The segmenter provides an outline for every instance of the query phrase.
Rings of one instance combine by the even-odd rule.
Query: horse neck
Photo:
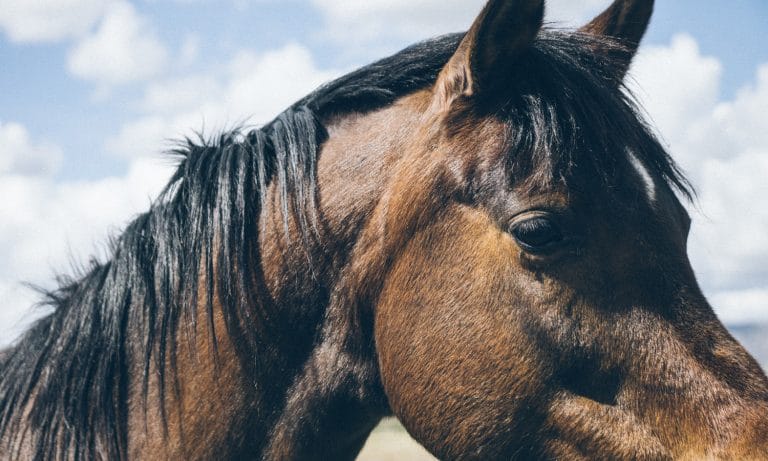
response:
[[[234,458],[259,449],[250,436],[265,429],[258,427],[259,421],[253,418],[260,396],[252,385],[253,379],[244,367],[233,337],[227,334],[222,306],[215,301],[209,318],[206,306],[199,306],[196,311],[198,327],[191,333],[180,328],[175,336],[175,358],[166,357],[163,378],[156,365],[151,367],[145,391],[141,359],[132,364],[129,421],[129,444],[128,455],[130,459],[211,459],[215,457]]]
[[[133,455],[140,458],[163,457],[206,458],[217,456],[264,452],[267,459],[324,453],[335,459],[352,457],[385,410],[379,398],[370,410],[359,411],[360,406],[350,405],[348,422],[320,423],[330,410],[322,402],[329,400],[321,395],[329,384],[321,379],[306,380],[307,369],[339,377],[345,370],[318,370],[315,360],[326,345],[323,339],[329,334],[344,336],[348,331],[326,331],[329,300],[350,261],[350,253],[387,184],[391,167],[399,159],[408,126],[418,114],[412,113],[408,105],[396,105],[370,114],[339,117],[327,123],[328,137],[318,158],[318,218],[316,233],[306,238],[300,235],[297,220],[288,219],[288,233],[284,224],[278,184],[274,181],[268,189],[259,227],[262,231],[259,249],[263,283],[269,295],[269,325],[252,341],[230,335],[225,320],[227,306],[216,303],[212,306],[213,328],[205,327],[210,321],[208,307],[203,303],[196,308],[198,333],[190,336],[181,327],[175,339],[178,355],[175,363],[166,362],[166,375],[175,377],[166,384],[165,408],[158,405],[150,407],[145,431],[131,443]],[[296,435],[307,421],[312,422],[316,438]],[[130,428],[145,425],[143,412],[133,412]],[[153,376],[148,401],[153,402],[161,385]],[[322,445],[327,440],[335,441],[333,449]],[[137,381],[132,395],[140,395]],[[153,436],[167,430],[168,437]],[[347,410],[335,408],[333,412],[344,414]],[[283,431],[287,427],[296,427],[296,431]],[[296,406],[297,401],[311,404]]]

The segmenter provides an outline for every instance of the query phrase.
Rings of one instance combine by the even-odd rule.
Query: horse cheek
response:
[[[456,207],[443,221],[418,234],[407,246],[392,266],[376,309],[376,339],[383,385],[392,409],[412,435],[441,459],[495,459],[535,455],[532,440],[524,441],[523,434],[534,432],[545,416],[540,411],[551,389],[548,362],[539,352],[535,341],[524,332],[524,317],[532,307],[521,304],[515,281],[519,259],[504,235],[481,213]]]

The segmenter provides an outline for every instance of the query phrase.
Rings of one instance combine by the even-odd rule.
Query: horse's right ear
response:
[[[441,105],[447,106],[459,96],[468,96],[492,89],[507,73],[514,64],[517,57],[530,47],[542,26],[544,11],[544,0],[489,0],[461,42],[456,52],[443,69],[437,81],[436,96]]]

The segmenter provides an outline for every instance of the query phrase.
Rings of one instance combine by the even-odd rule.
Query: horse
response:
[[[699,459],[768,459],[768,380],[758,364],[721,324],[699,288],[685,248],[691,220],[682,203],[693,198],[692,187],[655,136],[623,82],[652,14],[653,0],[615,0],[602,14],[577,31],[543,27],[544,0],[489,0],[467,32],[430,39],[324,85],[257,130],[233,130],[213,139],[186,139],[175,151],[180,165],[161,196],[111,243],[111,257],[59,282],[58,288],[44,295],[53,312],[35,324],[0,360],[0,457],[4,459],[353,459],[380,418],[394,414],[417,441],[440,459],[674,460]]]

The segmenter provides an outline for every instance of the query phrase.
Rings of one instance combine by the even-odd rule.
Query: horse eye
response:
[[[535,217],[518,223],[512,230],[512,235],[523,249],[532,253],[541,253],[551,249],[564,241],[564,236],[557,224],[545,217]]]

